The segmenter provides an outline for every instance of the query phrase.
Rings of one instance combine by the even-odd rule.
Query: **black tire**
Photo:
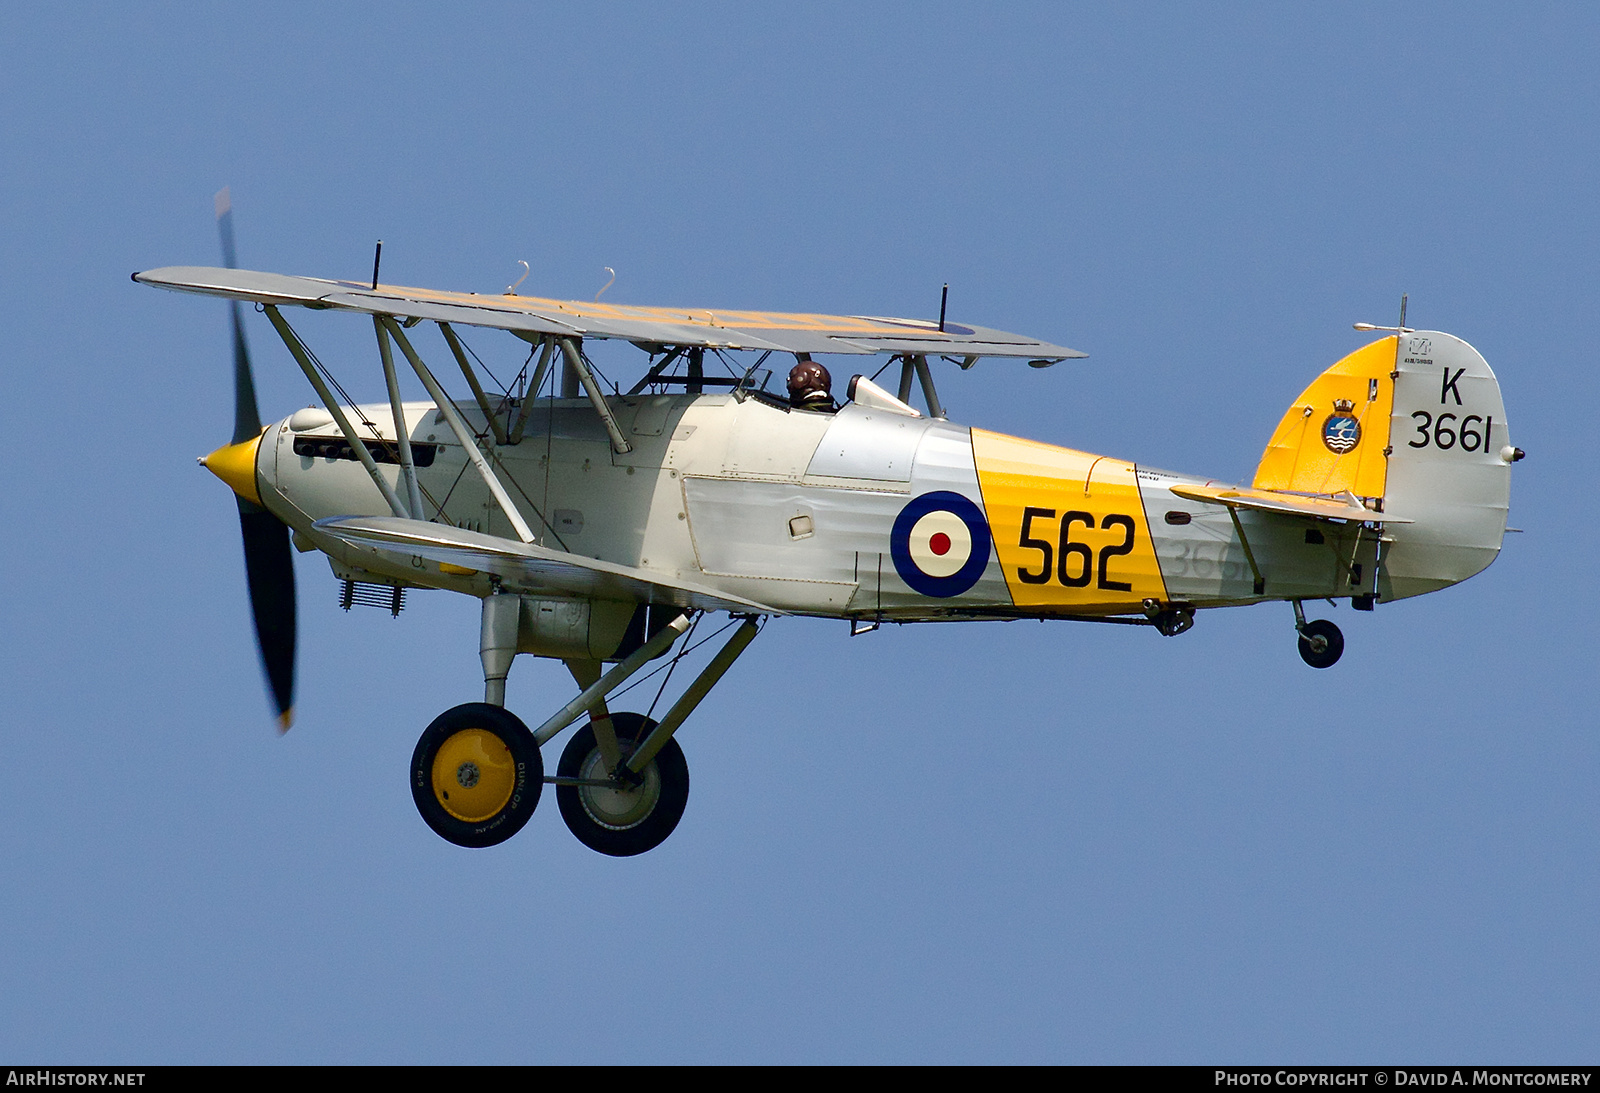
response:
[[[628,790],[557,784],[556,800],[565,823],[580,842],[599,853],[620,857],[638,855],[657,847],[674,831],[686,808],[690,778],[683,751],[675,739],[669,739],[643,772],[644,786]],[[564,749],[558,767],[558,776],[568,778],[606,778],[591,722],[577,731]],[[657,722],[635,713],[616,713],[610,716],[624,761],[649,734]]]
[[[414,801],[422,818],[435,833],[455,845],[472,848],[492,846],[508,840],[524,826],[537,806],[543,787],[543,758],[531,733],[518,717],[501,707],[484,703],[466,703],[446,711],[434,720],[420,737],[412,759],[411,780]]]
[[[1298,648],[1301,658],[1312,667],[1322,669],[1330,667],[1340,659],[1345,644],[1341,631],[1332,621],[1318,618],[1307,623],[1298,638]]]

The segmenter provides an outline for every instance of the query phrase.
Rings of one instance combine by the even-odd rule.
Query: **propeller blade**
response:
[[[259,436],[262,430],[248,349],[244,334],[239,301],[229,301],[234,360],[235,404],[235,418],[232,442],[236,444]],[[230,269],[237,268],[229,187],[224,187],[215,197],[215,207],[225,266]]]
[[[241,497],[238,502],[249,592],[258,646],[268,685],[282,730],[288,730],[293,719],[296,631],[296,593],[289,530],[277,517]]]
[[[261,506],[236,493],[245,558],[249,593],[258,647],[271,696],[284,732],[292,725],[294,690],[296,633],[296,596],[289,530],[279,519]],[[238,301],[229,302],[234,362],[235,407],[233,445],[257,439],[262,432],[252,369]],[[237,268],[229,188],[224,188],[215,196],[215,207],[225,267]]]

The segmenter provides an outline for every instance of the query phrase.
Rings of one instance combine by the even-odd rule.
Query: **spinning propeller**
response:
[[[288,527],[261,505],[256,483],[256,458],[263,430],[256,399],[251,364],[243,330],[239,302],[230,301],[234,361],[235,417],[232,441],[199,461],[231,487],[236,495],[256,637],[268,686],[284,732],[292,725],[296,628],[295,584]],[[225,266],[236,268],[229,190],[225,188],[216,195],[216,211]]]

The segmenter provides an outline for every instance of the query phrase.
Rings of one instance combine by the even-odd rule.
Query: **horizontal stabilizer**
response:
[[[649,307],[587,301],[562,301],[528,296],[450,292],[209,267],[168,267],[133,274],[134,281],[163,288],[268,304],[342,310],[577,338],[622,339],[641,344],[809,353],[873,354],[908,353],[967,358],[1009,357],[1048,361],[1084,357],[1084,353],[1035,339],[986,328],[914,319],[694,308]]]
[[[785,612],[725,592],[648,571],[445,525],[394,517],[332,517],[315,522],[317,530],[354,545],[423,558],[440,563],[493,574],[520,591],[672,605],[689,609],[779,615]]]
[[[1320,519],[1362,522],[1407,523],[1412,521],[1390,517],[1365,507],[1350,494],[1331,496],[1307,496],[1264,490],[1205,486],[1178,485],[1169,487],[1175,495],[1191,500],[1224,505],[1230,507]]]

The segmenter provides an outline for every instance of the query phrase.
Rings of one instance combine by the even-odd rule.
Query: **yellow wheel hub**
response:
[[[473,728],[457,732],[444,741],[434,759],[432,769],[432,789],[439,803],[449,814],[464,822],[475,823],[492,818],[508,805],[516,786],[516,769],[510,751],[500,737],[488,730]]]

